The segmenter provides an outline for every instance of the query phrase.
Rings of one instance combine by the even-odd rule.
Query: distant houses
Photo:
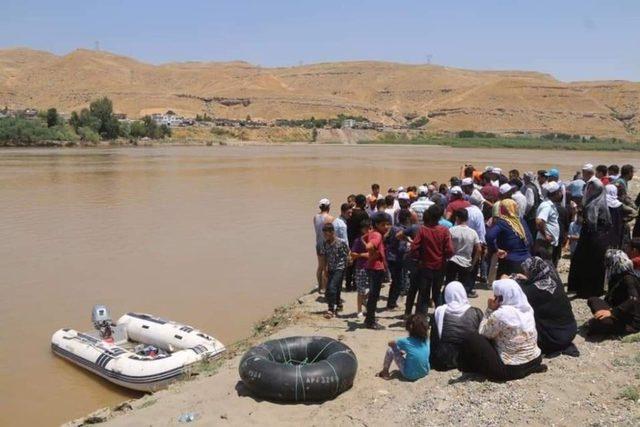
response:
[[[249,115],[244,119],[234,119],[219,117],[201,116],[197,115],[194,119],[178,115],[173,110],[169,110],[164,113],[156,113],[149,115],[152,121],[159,126],[164,125],[171,128],[192,126],[197,125],[205,126],[247,128],[278,127],[328,128],[357,129],[370,129],[380,131],[385,127],[382,123],[370,121],[364,118],[341,117],[340,115],[335,119],[288,119],[276,119],[268,121],[252,119]],[[33,108],[19,109],[13,110],[6,107],[0,110],[0,118],[15,117],[34,119],[38,117],[38,110]],[[114,118],[121,122],[132,122],[141,119],[130,118],[124,113],[113,113]],[[61,117],[68,120],[68,114],[60,113]],[[402,129],[407,126],[397,125],[392,128]]]
[[[170,110],[163,114],[152,114],[151,119],[158,125],[165,125],[169,127],[173,127],[184,126],[188,123],[193,125],[193,121],[189,119],[185,119],[184,117],[176,115],[176,113]]]
[[[13,117],[17,117],[31,119],[38,117],[38,110],[33,108],[20,109],[16,110],[8,109],[6,106],[4,109],[0,109],[0,118]]]
[[[344,129],[350,129],[355,127],[356,125],[356,120],[352,119],[346,119],[342,121],[341,127]]]

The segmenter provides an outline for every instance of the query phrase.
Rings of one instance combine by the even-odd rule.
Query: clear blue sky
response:
[[[22,46],[64,54],[80,47],[93,49],[98,40],[102,49],[153,63],[194,60],[205,61],[243,60],[264,66],[295,65],[301,63],[367,59],[424,64],[430,54],[432,63],[474,69],[518,69],[548,72],[562,80],[601,79],[624,79],[640,81],[640,0],[560,0],[520,1],[516,0],[414,1],[298,0],[172,1],[0,0],[0,48]]]

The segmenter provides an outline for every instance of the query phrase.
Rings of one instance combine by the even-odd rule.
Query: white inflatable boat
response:
[[[208,359],[219,357],[225,350],[224,345],[214,338],[194,328],[145,314],[137,313],[126,313],[114,325],[111,321],[108,310],[105,306],[95,306],[93,312],[93,319],[96,331],[83,333],[72,329],[60,329],[52,335],[52,352],[121,386],[140,391],[151,392],[158,390],[189,373],[193,364]]]

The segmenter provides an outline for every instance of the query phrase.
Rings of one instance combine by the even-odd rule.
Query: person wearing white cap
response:
[[[418,198],[415,202],[411,204],[410,209],[416,214],[417,222],[420,223],[422,222],[424,213],[430,206],[434,204],[428,197],[428,187],[424,186],[420,186],[417,191],[418,193]]]
[[[501,186],[500,185],[500,179],[499,179],[502,173],[502,169],[497,167],[493,167],[489,172],[490,181],[492,186],[497,187]]]
[[[472,178],[464,178],[461,182],[461,187],[463,191],[469,198],[474,197],[484,203],[485,200],[480,191],[476,186]]]
[[[543,201],[538,208],[536,214],[536,226],[538,231],[536,237],[535,247],[536,247],[538,256],[545,255],[544,259],[551,260],[554,248],[559,246],[560,242],[560,235],[559,212],[554,203],[562,201],[562,193],[559,184],[553,180],[545,184],[545,189],[547,193],[547,200]]]
[[[584,181],[587,182],[591,181],[593,179],[597,179],[595,176],[595,169],[592,163],[585,163],[582,167],[582,176]]]
[[[454,212],[459,209],[465,209],[471,205],[467,200],[464,200],[464,192],[460,186],[453,186],[450,190],[450,200],[446,207],[445,214],[445,218],[449,221],[453,216]]]
[[[518,216],[522,219],[526,211],[527,205],[527,201],[525,196],[521,192],[517,191],[516,187],[508,183],[504,183],[499,187],[501,200],[508,198],[512,199],[517,203],[518,207]]]
[[[324,293],[326,286],[326,278],[324,274],[326,264],[324,256],[321,253],[324,240],[323,228],[324,224],[332,224],[335,218],[329,214],[330,208],[330,200],[326,198],[322,198],[318,203],[320,212],[314,215],[313,222],[316,239],[316,245],[317,265],[316,276],[318,288],[320,294]]]
[[[403,191],[398,194],[398,198],[399,208],[394,214],[394,224],[400,224],[399,219],[399,214],[402,209],[408,209],[411,215],[411,223],[415,225],[418,221],[418,216],[414,211],[410,209],[411,201],[410,197],[408,193]]]

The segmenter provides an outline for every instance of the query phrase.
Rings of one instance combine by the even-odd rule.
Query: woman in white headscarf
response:
[[[605,274],[604,261],[605,253],[610,243],[611,215],[607,203],[606,191],[601,181],[597,177],[593,177],[586,183],[583,200],[583,223],[579,239],[571,261],[568,283],[568,292],[576,292],[579,298],[586,298],[603,295],[604,290],[604,282]]]
[[[547,367],[541,363],[542,359],[541,349],[537,345],[537,333],[533,310],[518,283],[511,279],[501,279],[493,283],[494,296],[488,300],[485,316],[479,327],[479,333],[469,335],[462,345],[459,359],[460,371],[478,373],[494,381],[504,381],[522,378],[533,373],[546,371]]]
[[[466,290],[460,281],[453,281],[446,285],[444,292],[444,304],[436,308],[430,336],[430,363],[432,368],[441,371],[457,368],[460,345],[470,333],[476,332],[483,317],[482,311],[470,305],[468,300]]]
[[[623,233],[624,227],[622,202],[619,201],[617,186],[610,184],[605,186],[607,204],[611,219],[610,243],[609,247],[619,249],[622,245]]]

